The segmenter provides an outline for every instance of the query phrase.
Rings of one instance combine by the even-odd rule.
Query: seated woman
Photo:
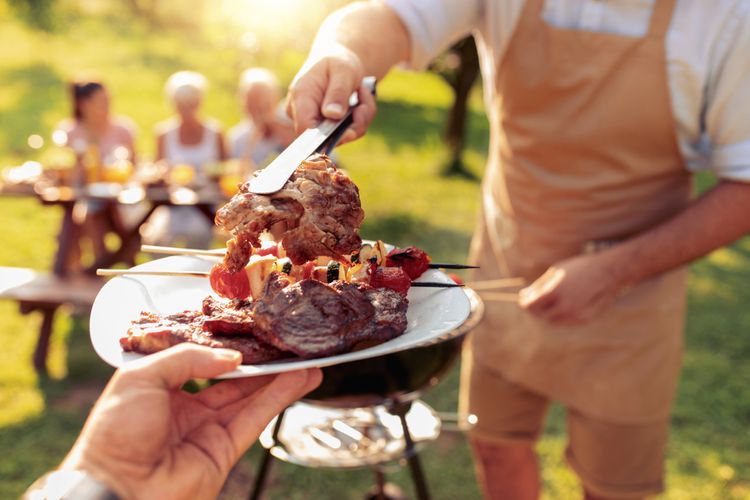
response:
[[[157,126],[157,161],[166,161],[172,169],[192,169],[190,176],[199,182],[205,180],[205,167],[209,164],[225,160],[224,140],[219,124],[215,120],[201,118],[199,112],[207,82],[203,75],[190,71],[181,71],[170,76],[165,85],[166,94],[174,106],[177,116],[168,120]],[[184,244],[194,248],[208,248],[213,238],[213,224],[194,207],[161,207],[154,214],[145,235],[147,240],[164,245]]]
[[[104,180],[102,176],[104,166],[111,164],[117,159],[135,161],[134,136],[134,126],[129,119],[122,117],[113,117],[110,112],[110,98],[109,93],[103,83],[97,80],[84,78],[73,81],[70,85],[73,117],[61,122],[57,128],[65,132],[66,144],[76,152],[77,160],[74,175],[76,184],[82,185],[87,182],[98,182]],[[86,206],[83,228],[85,235],[91,240],[95,258],[101,258],[107,251],[104,241],[106,233],[116,221],[119,214],[115,207],[99,202],[90,202]],[[70,267],[77,267],[81,249],[75,248],[71,256]]]
[[[239,80],[238,93],[244,119],[229,131],[229,148],[231,157],[242,161],[249,170],[254,170],[262,166],[270,156],[283,150],[291,143],[295,136],[293,125],[281,107],[282,92],[278,80],[272,72],[263,68],[252,68],[243,72]]]
[[[91,79],[79,79],[70,84],[73,112],[73,118],[62,121],[57,128],[65,132],[67,139],[67,146],[72,147],[77,153],[84,154],[91,146],[95,146],[101,164],[107,164],[114,160],[115,151],[124,148],[129,159],[133,160],[135,156],[134,141],[134,127],[132,121],[124,117],[115,117],[110,115],[110,97],[108,91],[102,82]]]

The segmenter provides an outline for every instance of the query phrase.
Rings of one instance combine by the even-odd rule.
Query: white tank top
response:
[[[220,161],[220,155],[218,143],[218,136],[219,130],[218,126],[210,121],[204,121],[204,131],[202,139],[200,143],[191,145],[187,145],[180,142],[179,135],[179,123],[170,124],[164,135],[164,157],[171,164],[185,163],[194,166],[199,171],[206,164]]]

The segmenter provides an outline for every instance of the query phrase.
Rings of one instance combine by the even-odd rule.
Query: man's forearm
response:
[[[686,209],[667,221],[613,248],[607,252],[612,264],[613,271],[617,273],[626,285],[636,284],[646,279],[686,264],[732,242],[750,231],[750,183],[728,182],[724,181],[704,194],[689,205]]]
[[[333,13],[322,24],[315,39],[311,52],[311,59],[315,59],[317,55],[324,55],[338,46],[342,46],[354,52],[362,62],[366,74],[381,78],[397,63],[408,60],[410,51],[410,41],[408,32],[398,16],[387,6],[378,2],[356,2]]]

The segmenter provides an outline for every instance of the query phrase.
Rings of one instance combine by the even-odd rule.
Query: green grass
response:
[[[131,116],[140,127],[139,148],[146,155],[153,151],[151,127],[170,113],[160,90],[167,75],[180,68],[203,70],[213,85],[206,99],[206,113],[230,125],[238,119],[233,87],[240,69],[251,64],[269,64],[288,82],[303,56],[299,49],[308,43],[309,32],[281,45],[282,49],[250,54],[237,48],[236,39],[213,25],[201,31],[155,27],[108,12],[84,15],[76,2],[66,2],[53,33],[35,32],[12,18],[6,5],[0,2],[0,153],[2,166],[34,156],[25,143],[30,133],[47,135],[56,122],[68,112],[63,82],[80,69],[97,69],[112,88],[115,111]],[[746,240],[696,263],[692,268],[684,370],[675,407],[668,457],[668,499],[750,498],[750,369],[745,361],[750,355],[750,241]],[[397,72],[379,86],[379,115],[365,139],[340,148],[340,160],[360,186],[366,213],[365,236],[421,245],[438,259],[464,261],[478,207],[478,183],[462,178],[446,178],[439,175],[447,156],[441,137],[442,125],[451,97],[449,89],[434,75]],[[89,347],[86,315],[60,314],[56,324],[50,357],[51,378],[38,379],[29,363],[40,318],[20,315],[14,303],[1,302],[0,311],[0,433],[0,498],[15,498],[33,479],[58,463],[75,438],[93,400],[110,373]],[[0,264],[50,269],[60,213],[28,199],[0,198],[3,226]],[[367,470],[347,472],[312,470],[279,463],[272,476],[270,498],[360,498],[373,482]],[[446,434],[424,451],[425,468],[436,499],[478,498],[469,452],[462,437]],[[544,469],[544,498],[576,498],[580,493],[575,479],[561,459],[565,443],[563,410],[555,406],[539,448]],[[487,129],[478,93],[472,97],[471,138],[466,158],[470,171],[480,176],[485,156]],[[239,465],[224,497],[241,498],[246,494],[260,453],[256,446]],[[458,377],[456,369],[426,399],[441,411],[455,410]],[[408,475],[395,466],[389,476],[411,494]]]

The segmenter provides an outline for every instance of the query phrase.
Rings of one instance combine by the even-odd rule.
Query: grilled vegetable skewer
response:
[[[145,245],[141,245],[141,251],[155,254],[174,255],[191,255],[221,258],[226,252],[226,248],[221,248],[206,250],[165,246]],[[429,262],[429,269],[478,269],[479,266],[451,263],[437,263]]]

